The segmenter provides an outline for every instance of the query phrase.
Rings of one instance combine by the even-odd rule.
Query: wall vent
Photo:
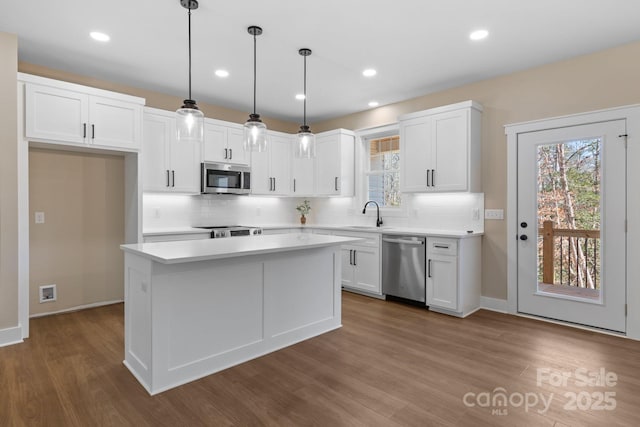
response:
[[[57,298],[56,286],[54,283],[50,285],[44,285],[39,287],[39,297],[40,303],[55,301]]]

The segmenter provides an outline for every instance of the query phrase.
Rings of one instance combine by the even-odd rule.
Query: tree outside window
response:
[[[398,208],[401,204],[401,197],[399,181],[400,173],[400,158],[399,135],[392,135],[379,138],[372,138],[367,140],[367,146],[369,154],[369,171],[367,172],[368,182],[368,200],[376,201],[381,207],[387,207]]]

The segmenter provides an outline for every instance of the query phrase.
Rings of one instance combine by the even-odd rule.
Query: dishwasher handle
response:
[[[382,238],[383,242],[394,243],[404,244],[413,245],[424,245],[424,241],[420,240],[412,240],[398,239]]]

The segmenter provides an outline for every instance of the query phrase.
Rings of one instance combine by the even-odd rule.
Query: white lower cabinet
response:
[[[477,310],[480,306],[481,282],[481,238],[477,236],[462,239],[427,237],[427,264],[426,299],[430,310],[463,317]]]
[[[356,237],[366,239],[362,243],[343,245],[341,250],[342,266],[342,286],[347,290],[352,290],[377,295],[381,295],[381,260],[380,243],[381,235],[377,233],[343,232],[338,230],[329,230],[315,229],[313,233],[352,237]]]

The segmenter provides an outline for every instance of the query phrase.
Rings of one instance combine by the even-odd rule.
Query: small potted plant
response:
[[[306,224],[306,215],[310,212],[311,208],[309,201],[310,200],[304,200],[303,203],[299,204],[296,208],[296,210],[300,212],[301,216],[300,221],[302,225]]]

